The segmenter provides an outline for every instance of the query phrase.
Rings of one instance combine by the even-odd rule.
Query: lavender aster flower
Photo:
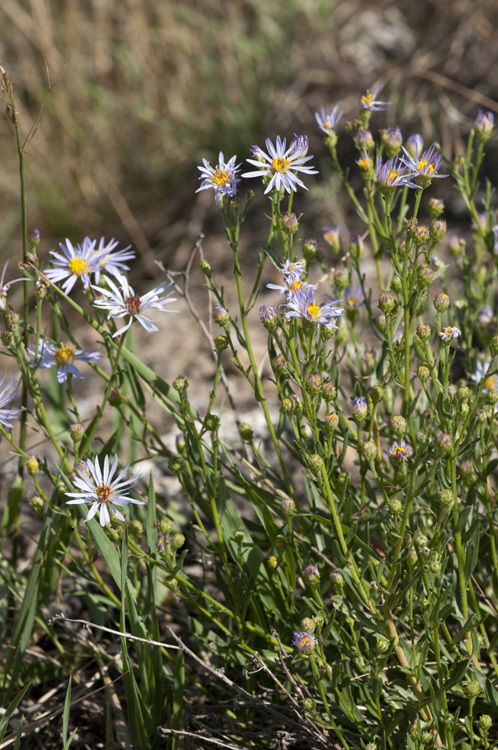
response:
[[[330,135],[335,132],[336,127],[339,121],[342,116],[342,112],[338,112],[338,106],[336,105],[329,114],[322,106],[319,112],[315,112],[315,117],[319,127],[325,134]]]
[[[91,285],[98,293],[108,299],[98,299],[93,303],[96,308],[108,311],[107,319],[128,317],[128,322],[114,333],[113,338],[125,332],[136,319],[149,333],[159,330],[155,323],[144,315],[145,311],[151,309],[167,312],[179,312],[172,310],[165,310],[164,305],[174,302],[176,298],[170,298],[171,292],[161,298],[162,293],[172,285],[167,281],[142,296],[137,295],[129,284],[125,277],[116,272],[116,276],[119,287],[108,277],[104,277],[109,289]]]
[[[361,396],[362,397],[356,397],[349,400],[349,404],[353,417],[357,420],[363,420],[367,416],[368,410],[368,405],[367,401],[365,397]]]
[[[410,179],[414,179],[418,187],[427,187],[434,178],[445,178],[447,175],[437,173],[443,162],[443,158],[434,145],[421,154],[417,144],[414,157],[405,147],[402,147],[406,157],[400,157],[401,162],[410,170],[411,174],[409,175]]]
[[[394,442],[390,449],[386,449],[385,454],[389,459],[395,462],[403,462],[407,461],[410,455],[410,448],[406,444],[404,439],[399,442]]]
[[[2,388],[6,375],[5,371],[0,381],[0,422],[4,427],[9,428],[13,427],[11,420],[17,418],[22,411],[22,408],[13,408],[15,409],[6,408],[14,399],[17,395],[20,389],[20,381],[15,385],[15,376],[12,376],[6,386]]]
[[[197,167],[201,173],[200,179],[202,180],[201,185],[196,192],[203,190],[212,188],[215,192],[215,199],[219,201],[223,196],[227,195],[231,197],[235,196],[237,192],[237,185],[240,180],[237,176],[237,172],[240,168],[241,164],[235,165],[237,156],[234,156],[226,163],[224,155],[220,150],[218,158],[218,164],[213,168],[207,160],[203,159],[203,166]]]
[[[360,284],[357,284],[353,292],[352,286],[348,286],[344,291],[344,301],[346,310],[353,310],[359,308],[364,302],[364,297],[361,286]]]
[[[100,525],[103,527],[110,522],[109,509],[120,521],[125,521],[124,517],[115,506],[123,507],[130,503],[141,504],[144,502],[130,498],[126,495],[138,478],[137,474],[128,479],[124,478],[131,462],[128,462],[122,471],[113,480],[118,464],[118,456],[115,454],[111,468],[109,465],[109,456],[105,457],[102,471],[97,456],[94,461],[88,459],[87,463],[90,475],[79,469],[72,483],[81,491],[77,492],[65,493],[68,497],[76,498],[65,503],[68,504],[92,503],[85,522],[91,520],[99,510],[100,512]]]
[[[410,181],[411,175],[407,175],[407,169],[399,164],[400,160],[397,158],[386,161],[383,165],[381,156],[377,156],[375,169],[376,173],[377,183],[381,191],[389,192],[396,187],[402,187],[407,186],[413,188],[418,188],[418,185]]]
[[[54,257],[50,261],[56,268],[49,269],[44,272],[46,277],[54,284],[64,280],[62,288],[65,294],[69,294],[79,277],[82,281],[86,290],[90,284],[90,274],[96,272],[101,258],[99,254],[95,252],[95,243],[87,242],[82,246],[78,244],[75,248],[68,238],[65,243],[59,243],[62,253],[54,251],[50,251],[50,255]]]
[[[461,335],[461,331],[457,327],[453,326],[445,326],[439,334],[440,338],[445,342],[449,342],[456,339]]]
[[[70,345],[58,347],[46,340],[40,340],[37,352],[32,348],[28,348],[28,353],[34,357],[30,364],[36,364],[39,369],[47,369],[57,365],[57,379],[59,383],[66,382],[69,373],[78,379],[84,377],[79,370],[73,363],[74,361],[95,362],[99,360],[102,356],[100,352],[87,349],[82,350]]]
[[[289,193],[296,190],[298,185],[307,189],[303,182],[297,177],[296,172],[316,175],[317,171],[310,166],[304,166],[305,163],[314,157],[306,155],[308,148],[307,138],[303,136],[295,138],[286,151],[286,139],[281,140],[277,135],[275,147],[270,139],[266,139],[267,153],[258,147],[254,147],[252,152],[256,159],[246,159],[249,163],[259,167],[257,171],[245,173],[241,176],[248,178],[265,176],[271,178],[265,190],[265,194],[274,188],[277,190],[284,189]]]
[[[298,650],[302,653],[306,654],[310,653],[313,649],[316,643],[316,638],[312,634],[307,631],[300,632],[294,632],[294,644]]]
[[[361,97],[361,106],[362,108],[371,112],[380,111],[384,110],[387,106],[389,102],[377,101],[376,98],[380,89],[380,84],[377,85],[373,93],[368,89],[366,95]]]
[[[82,247],[85,251],[92,248],[92,254],[98,258],[97,266],[94,272],[95,276],[94,281],[98,284],[100,280],[100,276],[102,271],[116,276],[129,269],[125,262],[135,258],[135,251],[129,251],[131,246],[115,251],[115,249],[119,243],[113,238],[107,242],[103,236],[100,239],[98,247],[96,247],[96,240],[92,240],[88,237],[84,237]]]
[[[335,323],[336,318],[340,316],[345,311],[341,308],[336,307],[342,300],[334,301],[327,303],[318,304],[315,298],[315,289],[309,285],[305,285],[307,287],[296,290],[285,306],[288,310],[285,314],[285,319],[297,318],[325,326],[328,330],[340,328]]]
[[[494,126],[494,117],[493,113],[489,111],[485,113],[480,109],[476,118],[475,127],[478,134],[481,138],[481,140],[487,140]]]

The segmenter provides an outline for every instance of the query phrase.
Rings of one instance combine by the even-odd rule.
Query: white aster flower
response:
[[[266,176],[271,177],[265,191],[267,193],[274,188],[279,190],[283,188],[289,193],[296,190],[298,185],[307,189],[303,183],[294,172],[314,174],[318,172],[310,166],[304,166],[305,163],[314,157],[307,156],[308,140],[305,136],[296,136],[286,150],[286,139],[281,140],[278,135],[275,147],[270,139],[266,139],[266,146],[268,153],[256,146],[252,151],[256,159],[246,159],[249,163],[259,167],[257,171],[245,173],[241,176],[248,178]]]
[[[38,347],[38,351],[32,348],[28,348],[28,353],[34,357],[30,364],[36,364],[39,369],[47,369],[57,365],[57,379],[59,383],[66,382],[69,374],[77,378],[82,378],[84,377],[78,369],[73,363],[74,361],[95,362],[101,359],[101,353],[97,351],[92,351],[89,349],[79,349],[70,344],[64,346],[58,347],[46,340],[40,340]]]
[[[118,463],[118,456],[114,454],[113,464],[109,469],[109,456],[105,457],[102,471],[97,456],[94,461],[88,459],[86,463],[89,473],[79,468],[72,484],[80,490],[79,492],[64,493],[68,496],[76,499],[65,501],[70,504],[92,503],[85,522],[91,520],[99,509],[100,513],[100,524],[103,527],[110,522],[109,508],[120,521],[125,521],[124,517],[115,506],[123,507],[130,503],[137,504],[145,504],[141,501],[130,498],[126,495],[138,478],[139,473],[127,479],[123,479],[129,467],[129,461],[122,471],[113,479]]]
[[[113,334],[113,338],[126,331],[132,324],[135,319],[149,332],[153,332],[159,330],[155,323],[149,319],[143,314],[146,310],[151,309],[167,312],[179,312],[175,310],[165,310],[163,306],[177,300],[170,297],[171,292],[162,298],[161,295],[172,283],[166,282],[142,296],[137,295],[129,284],[125,277],[116,272],[116,276],[119,287],[108,277],[104,277],[109,289],[91,285],[98,293],[108,299],[98,299],[93,303],[95,307],[108,312],[107,318],[123,318],[128,317],[127,323]]]
[[[441,332],[439,334],[440,338],[445,342],[449,342],[456,339],[461,335],[461,331],[455,326],[447,326],[442,328]]]
[[[11,285],[11,284],[22,281],[24,281],[27,279],[21,278],[15,279],[9,282],[4,283],[5,274],[8,266],[9,260],[7,260],[4,265],[0,279],[0,310],[6,309],[7,294]]]
[[[389,102],[378,101],[377,98],[380,88],[380,84],[377,85],[373,93],[368,89],[366,95],[361,97],[361,107],[364,109],[372,112],[385,110]]]
[[[5,371],[0,381],[0,423],[5,427],[10,428],[14,427],[10,420],[17,418],[22,411],[22,408],[10,409],[6,408],[18,394],[20,387],[20,381],[15,385],[15,376],[12,376],[6,386],[2,390],[2,385],[6,376]]]
[[[80,277],[86,290],[90,283],[90,274],[95,273],[98,268],[100,258],[99,254],[95,253],[95,242],[84,242],[82,246],[78,244],[75,248],[70,240],[66,238],[66,243],[59,243],[62,253],[51,251],[50,255],[54,257],[50,260],[55,267],[44,272],[45,276],[54,284],[59,282],[65,280],[62,289],[65,294],[69,294],[77,280]]]
[[[236,195],[237,189],[237,183],[241,181],[237,176],[237,172],[240,168],[240,164],[236,165],[235,163],[237,156],[233,156],[228,162],[225,162],[224,154],[220,150],[218,160],[218,164],[213,168],[207,160],[203,158],[203,166],[198,167],[201,173],[200,179],[202,180],[201,186],[195,192],[212,188],[215,192],[215,199],[219,200],[225,195],[232,197]]]
[[[83,249],[92,247],[92,257],[97,257],[97,266],[94,272],[94,282],[99,284],[101,272],[109,273],[115,276],[130,268],[124,261],[132,260],[136,257],[134,251],[130,251],[131,245],[121,250],[115,250],[119,242],[113,238],[107,242],[103,236],[100,239],[98,247],[96,247],[96,240],[92,240],[88,237],[84,237],[82,244]]]
[[[319,127],[322,131],[328,135],[331,135],[335,130],[339,120],[342,116],[342,112],[338,112],[338,106],[336,105],[328,114],[324,108],[325,107],[321,107],[320,112],[315,112],[315,117]]]

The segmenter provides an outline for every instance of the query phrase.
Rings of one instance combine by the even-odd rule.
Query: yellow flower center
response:
[[[100,503],[107,503],[112,497],[112,488],[107,485],[99,485],[95,491]]]
[[[429,165],[427,160],[423,161],[419,161],[418,164],[418,168],[421,173],[426,167],[425,172],[427,174],[432,174],[433,171],[434,173],[434,165],[435,164],[431,163]]]
[[[496,377],[497,376],[493,375],[486,379],[484,386],[487,390],[492,390],[495,388],[496,382]]]
[[[69,268],[73,274],[79,276],[90,273],[91,269],[87,261],[81,258],[73,257],[69,262]]]
[[[391,455],[393,458],[404,457],[407,453],[406,449],[401,446],[397,446],[397,447],[391,449]]]
[[[359,305],[360,304],[358,299],[354,297],[350,297],[346,299],[346,304],[350,307],[358,307]]]
[[[361,97],[361,101],[367,106],[371,105],[373,99],[373,95],[370,93],[368,93],[368,94]]]
[[[307,306],[306,312],[313,322],[318,316],[320,312],[320,306],[314,303],[313,303]]]
[[[447,327],[443,328],[443,334],[447,336],[449,335],[453,335],[454,330],[453,327]]]
[[[73,362],[74,357],[76,353],[74,349],[70,346],[66,346],[56,350],[54,357],[56,363],[60,366],[69,364]]]
[[[372,168],[373,166],[373,161],[371,158],[367,157],[361,159],[357,162],[359,167],[362,171],[366,171]]]
[[[288,171],[291,165],[291,161],[283,157],[273,159],[271,164],[271,168],[273,172],[277,172],[284,173]]]
[[[230,182],[230,178],[226,170],[221,170],[217,167],[215,171],[211,178],[212,182],[219,187],[224,187]]]
[[[386,185],[391,185],[396,182],[396,181],[400,175],[400,171],[393,169],[391,170],[386,171],[385,182]]]
[[[324,234],[324,238],[329,244],[333,245],[337,242],[338,238],[337,233],[328,232]]]
[[[301,288],[303,285],[303,283],[299,281],[294,281],[289,285],[289,289],[291,292],[295,292],[297,290],[301,289]]]

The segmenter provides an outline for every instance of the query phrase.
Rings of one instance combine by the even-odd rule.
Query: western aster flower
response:
[[[98,247],[96,247],[96,240],[92,240],[88,237],[85,237],[82,243],[82,248],[92,247],[93,255],[98,255],[98,261],[97,266],[94,272],[95,276],[94,281],[98,284],[100,280],[100,274],[104,271],[113,275],[122,274],[123,271],[129,270],[129,266],[124,262],[135,258],[135,252],[130,250],[131,245],[123,249],[115,251],[115,249],[119,243],[113,238],[107,242],[101,236]]]
[[[340,328],[335,322],[337,318],[345,311],[337,306],[341,300],[318,304],[315,298],[315,288],[310,285],[306,285],[305,287],[297,290],[289,297],[286,306],[287,310],[285,313],[285,319],[297,318],[321,325],[324,325],[328,330]]]
[[[257,171],[245,173],[241,176],[248,178],[266,176],[271,178],[265,190],[265,194],[274,188],[277,190],[284,189],[289,193],[296,190],[298,186],[308,189],[295,173],[299,172],[309,174],[314,174],[318,172],[310,166],[304,166],[306,162],[314,157],[307,156],[308,144],[307,138],[303,136],[296,136],[286,150],[286,139],[281,140],[277,135],[275,147],[270,139],[266,139],[267,153],[257,146],[252,149],[252,154],[258,158],[246,160],[257,167]]]
[[[338,112],[338,106],[336,105],[328,114],[322,106],[319,112],[315,112],[315,117],[320,129],[329,136],[334,132],[339,121],[342,116],[342,112]]]
[[[378,102],[376,98],[379,92],[380,88],[380,84],[377,85],[373,93],[367,90],[367,94],[361,97],[361,107],[364,109],[372,112],[384,110],[387,106],[388,102],[379,101]]]
[[[313,649],[316,643],[316,638],[312,634],[307,631],[301,632],[294,632],[294,644],[298,650],[302,653],[306,654],[310,653]]]
[[[165,310],[164,305],[176,301],[176,298],[170,298],[171,292],[162,298],[162,293],[171,286],[170,282],[165,282],[143,296],[137,296],[125,277],[116,272],[116,276],[119,286],[108,277],[104,277],[109,289],[91,285],[92,288],[106,299],[101,298],[94,301],[94,306],[108,312],[107,318],[123,318],[128,317],[128,322],[114,333],[113,338],[126,331],[131,326],[135,319],[149,332],[153,332],[159,330],[155,323],[142,314],[147,310],[152,309],[167,312],[179,312],[172,310]]]
[[[79,277],[82,281],[86,290],[90,284],[90,274],[97,271],[100,256],[95,252],[94,243],[86,243],[82,246],[78,244],[75,248],[70,240],[66,239],[65,243],[59,243],[62,253],[55,251],[49,251],[52,257],[51,262],[56,267],[45,271],[44,274],[54,284],[64,280],[62,288],[65,294],[69,294]]]
[[[399,163],[401,159],[397,158],[386,161],[383,165],[381,156],[377,156],[375,168],[377,181],[380,190],[386,191],[390,191],[396,187],[402,187],[407,186],[413,188],[418,188],[418,185],[410,181],[411,175],[407,174],[407,169]]]
[[[64,493],[69,497],[76,498],[65,502],[68,504],[92,503],[85,521],[89,522],[100,510],[100,525],[103,527],[110,522],[109,509],[120,521],[125,521],[124,517],[115,506],[123,507],[131,503],[136,504],[142,504],[144,502],[130,498],[127,494],[138,478],[137,474],[128,479],[124,478],[131,462],[128,462],[122,471],[113,479],[118,463],[118,456],[115,454],[111,468],[109,465],[109,456],[105,457],[102,471],[97,456],[93,462],[90,458],[86,462],[89,473],[83,470],[78,469],[77,474],[73,480],[73,484],[81,491],[77,492],[70,492]]]
[[[2,386],[6,376],[5,371],[0,381],[0,422],[4,427],[9,428],[13,427],[11,420],[15,419],[22,412],[22,408],[13,408],[15,409],[6,408],[14,399],[17,395],[20,389],[20,381],[15,385],[15,376],[12,377],[2,390]]]
[[[348,286],[344,291],[344,301],[346,310],[353,310],[359,308],[364,302],[364,297],[360,283],[359,285],[358,283],[353,291],[352,286]]]
[[[425,187],[431,182],[432,178],[445,178],[447,175],[437,173],[443,162],[443,156],[439,153],[434,145],[420,154],[420,150],[417,143],[414,156],[404,147],[402,147],[406,157],[400,157],[401,162],[410,170],[409,178],[416,181],[418,187]]]
[[[401,463],[407,461],[411,453],[411,449],[406,444],[404,439],[399,442],[393,442],[391,449],[386,449],[385,454],[392,461]]]
[[[57,365],[57,379],[59,383],[66,382],[69,373],[78,379],[84,377],[79,370],[73,363],[74,361],[95,362],[101,359],[101,353],[97,351],[92,351],[89,349],[80,349],[76,348],[72,345],[68,345],[57,347],[49,341],[40,340],[37,353],[33,348],[28,349],[29,354],[34,357],[30,364],[36,364],[39,369],[47,369]]]
[[[199,179],[203,181],[196,192],[203,190],[212,188],[215,192],[215,199],[218,200],[227,195],[231,197],[235,196],[237,192],[237,183],[241,181],[237,176],[237,172],[240,168],[241,164],[235,165],[237,156],[234,156],[226,163],[224,155],[220,150],[218,158],[218,164],[213,168],[207,160],[203,158],[203,166],[198,167],[201,173]]]
[[[445,326],[439,334],[440,338],[445,342],[449,342],[456,339],[460,336],[461,332],[457,327],[453,326]]]

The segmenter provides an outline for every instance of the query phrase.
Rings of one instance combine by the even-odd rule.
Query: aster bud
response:
[[[317,240],[313,239],[306,239],[303,245],[303,257],[308,263],[315,259],[317,252],[317,244],[318,246]]]
[[[421,286],[428,286],[432,283],[434,276],[434,270],[428,265],[421,265],[417,270],[417,276]]]
[[[432,219],[439,217],[444,211],[445,206],[443,200],[433,197],[428,201],[427,210],[430,217]]]
[[[320,580],[320,574],[317,566],[313,564],[309,564],[304,569],[303,573],[305,577],[311,585],[317,585]]]
[[[318,372],[310,372],[306,378],[305,384],[307,389],[310,393],[314,394],[318,393],[321,389],[322,385],[322,380]]]
[[[28,472],[31,476],[35,476],[38,474],[39,470],[39,464],[37,460],[34,456],[32,456],[26,460],[26,468]]]
[[[252,426],[245,422],[239,425],[239,434],[242,439],[251,442],[254,434]]]
[[[313,454],[308,457],[308,465],[311,470],[317,473],[320,472],[323,465],[323,459],[317,454]]]
[[[184,376],[179,376],[173,381],[172,386],[180,393],[187,390],[189,383],[188,384],[188,379]]]
[[[262,305],[259,310],[259,316],[260,320],[264,326],[267,330],[272,331],[276,330],[278,323],[279,318],[276,306],[272,305]]]
[[[212,274],[212,269],[210,264],[206,261],[202,261],[200,264],[200,267],[205,276],[209,278]]]
[[[281,507],[285,516],[290,517],[294,514],[296,508],[295,503],[290,497],[285,497],[281,502]]]
[[[463,254],[464,250],[465,252],[466,243],[465,239],[459,238],[455,235],[452,235],[449,239],[449,251],[452,257],[456,258]]]
[[[108,400],[110,405],[116,407],[118,406],[125,400],[120,390],[117,386],[112,386],[110,395]]]
[[[210,432],[215,432],[219,429],[220,423],[220,417],[215,414],[207,414],[204,420],[204,428]]]
[[[278,560],[276,556],[275,555],[271,555],[268,559],[268,564],[270,568],[275,569],[278,565]]]
[[[329,382],[323,383],[322,394],[325,401],[328,402],[332,401],[336,397],[337,393],[336,388],[333,383]]]
[[[447,455],[451,453],[453,448],[453,436],[449,433],[439,433],[437,437],[437,445],[439,449],[443,455]]]
[[[225,335],[221,334],[214,339],[214,341],[215,347],[218,352],[224,351],[228,346],[229,344],[228,339]]]
[[[84,435],[85,431],[84,427],[81,423],[77,422],[70,425],[69,429],[73,443],[77,443],[81,441]]]
[[[386,314],[393,313],[396,303],[392,294],[390,291],[384,290],[380,295],[378,299],[378,307]]]
[[[175,551],[181,548],[185,543],[185,537],[182,533],[177,533],[172,536],[170,541],[171,549]]]
[[[182,473],[184,463],[182,459],[176,456],[174,456],[169,459],[168,463],[168,467],[171,472],[175,474],[179,474]]]
[[[390,421],[391,427],[396,437],[400,439],[404,437],[406,433],[407,425],[406,420],[403,416],[399,415],[394,415]]]
[[[334,284],[337,290],[341,291],[346,288],[349,284],[349,274],[347,269],[343,266],[339,266],[333,270],[333,278]]]
[[[299,225],[298,223],[298,219],[295,213],[289,212],[285,212],[282,217],[281,222],[283,230],[289,235],[295,234],[298,230]]]
[[[301,626],[302,628],[310,633],[313,633],[315,629],[316,625],[313,619],[309,617],[304,617],[301,621]]]
[[[447,230],[447,222],[441,218],[436,218],[433,222],[430,228],[430,235],[433,240],[438,241],[446,234]]]
[[[44,515],[44,502],[42,498],[38,496],[33,496],[28,502],[29,508],[39,515]]]
[[[419,324],[416,329],[416,333],[419,338],[423,341],[427,341],[430,339],[431,333],[431,329],[429,325],[425,324]]]
[[[464,687],[464,691],[466,695],[470,699],[476,699],[479,695],[481,691],[481,688],[478,682],[473,677]]]
[[[443,293],[439,293],[434,297],[433,303],[435,308],[438,313],[442,313],[446,311],[450,305],[450,299],[447,294]]]
[[[373,440],[370,440],[362,444],[362,453],[365,459],[369,462],[375,461],[377,454],[377,446]]]
[[[449,489],[443,489],[438,492],[437,497],[438,501],[443,508],[450,509],[456,504],[457,499],[453,492]]]
[[[223,326],[227,325],[229,321],[229,314],[227,310],[219,304],[215,304],[212,309],[212,315],[213,319],[218,325]]]
[[[485,143],[489,138],[493,129],[494,123],[494,116],[492,112],[487,112],[485,113],[479,109],[475,124],[475,130],[477,138],[481,143]]]
[[[349,254],[353,261],[358,262],[362,258],[364,251],[364,246],[362,238],[360,235],[351,235],[349,243]]]
[[[477,724],[478,723],[479,730],[482,736],[486,736],[491,728],[493,723],[491,716],[486,714],[484,714],[479,717]]]
[[[430,375],[430,371],[428,367],[424,365],[422,365],[417,368],[417,374],[422,383],[424,383],[429,379]]]
[[[344,579],[343,575],[341,571],[337,569],[333,569],[330,573],[330,579],[335,588],[340,589],[344,586]]]
[[[374,149],[375,143],[372,134],[369,130],[363,129],[359,129],[356,133],[356,138],[358,146],[362,152],[364,148],[368,152]]]
[[[282,373],[285,369],[287,365],[287,361],[283,355],[278,355],[271,360],[272,369],[277,373]]]
[[[378,384],[371,387],[368,392],[368,396],[374,404],[378,403],[382,400],[384,393],[384,389]]]

